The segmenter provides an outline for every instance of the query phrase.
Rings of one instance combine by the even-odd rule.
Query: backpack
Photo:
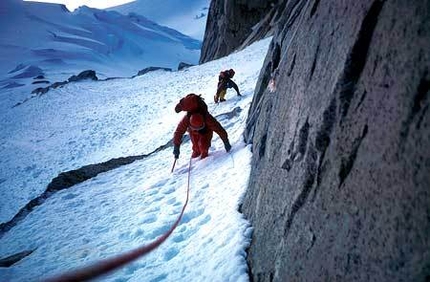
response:
[[[193,93],[190,93],[180,100],[178,104],[175,107],[175,112],[178,113],[181,111],[185,111],[189,113],[199,113],[204,114],[208,113],[208,107],[201,96]]]
[[[236,72],[232,69],[228,69],[230,70],[225,70],[220,72],[219,77],[219,81],[220,81],[227,78],[228,79],[234,78],[233,77],[235,73]]]

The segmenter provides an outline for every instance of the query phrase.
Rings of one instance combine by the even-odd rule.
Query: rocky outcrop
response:
[[[38,81],[33,81],[32,84],[47,84],[51,83],[47,80],[36,80]]]
[[[160,151],[173,146],[173,139],[168,142],[160,146],[148,154],[139,155],[115,158],[101,163],[86,165],[77,169],[63,172],[53,179],[48,185],[45,191],[40,195],[29,202],[10,220],[4,223],[0,223],[0,238],[13,227],[17,225],[21,221],[37,207],[41,205],[50,197],[55,193],[62,190],[67,189],[73,186],[95,177],[101,173],[107,172],[122,166],[127,165],[150,156]],[[185,142],[189,140],[188,136],[182,140]],[[9,258],[4,261],[10,261]]]
[[[73,76],[69,77],[68,82],[75,82],[85,80],[89,80],[87,79],[94,80],[98,80],[98,76],[97,78],[96,73],[94,70],[86,70],[84,71],[83,71],[77,75],[71,75]]]
[[[87,70],[83,71],[77,75],[73,75],[69,77],[67,81],[60,82],[56,82],[46,87],[39,87],[35,89],[30,93],[34,94],[37,94],[42,95],[46,93],[51,89],[55,89],[63,86],[70,82],[76,82],[84,80],[92,80],[97,81],[98,79],[94,70]],[[21,104],[23,103],[18,103],[20,104],[14,105],[16,106]]]
[[[146,73],[158,70],[168,71],[172,71],[172,69],[170,68],[160,67],[156,67],[150,66],[152,67],[148,67],[143,69],[138,72],[137,76],[140,76],[146,74]]]
[[[30,255],[35,250],[26,250],[28,251],[23,251],[12,255],[4,258],[0,258],[0,267],[5,268],[5,267],[9,267],[13,265],[21,260],[26,257]]]
[[[376,0],[350,1],[290,0],[277,4],[276,31],[259,78],[249,114],[245,136],[246,141],[253,144],[253,157],[249,186],[241,209],[254,227],[248,258],[252,281],[428,281],[430,277],[430,95],[430,22],[428,1]]]
[[[200,63],[204,63],[227,55],[234,51],[268,35],[272,29],[270,21],[273,17],[274,12],[276,11],[273,7],[277,0],[264,1],[260,0],[212,0],[210,5],[203,44],[201,51]]]
[[[180,62],[178,66],[178,71],[183,70],[192,66],[194,65],[183,62]]]

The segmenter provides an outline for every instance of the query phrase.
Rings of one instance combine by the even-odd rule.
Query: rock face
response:
[[[74,76],[69,77],[68,81],[70,82],[74,82],[88,79],[93,80],[98,80],[97,75],[96,77],[96,72],[93,70],[87,70],[83,71],[77,75],[72,75]]]
[[[31,250],[27,251],[23,251],[10,256],[5,258],[0,258],[0,267],[5,268],[5,267],[9,267],[13,265],[17,262],[21,260],[31,254],[34,250]]]
[[[172,69],[163,67],[156,67],[150,66],[152,67],[148,67],[143,69],[138,72],[137,76],[140,76],[152,71],[161,70],[168,71],[172,71]]]
[[[183,62],[180,62],[178,66],[178,70],[177,68],[178,71],[181,70],[188,68],[194,65]]]
[[[245,138],[253,147],[252,171],[242,210],[255,228],[248,256],[252,281],[430,281],[430,72],[430,6],[427,0],[408,1],[396,0],[389,1],[371,0],[356,1],[284,0],[276,5],[275,33],[258,82],[249,114]],[[272,76],[275,84],[268,84]]]
[[[248,37],[247,44],[254,42],[250,38],[259,39],[263,36],[268,34],[270,30],[270,26],[268,22],[260,21],[265,18],[271,19],[273,3],[278,2],[274,0],[212,0],[210,5],[205,35],[201,52],[200,63],[202,63],[222,57],[227,55],[241,46]],[[252,28],[257,25],[254,29]]]

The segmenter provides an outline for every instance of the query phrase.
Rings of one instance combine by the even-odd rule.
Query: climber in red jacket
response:
[[[222,140],[226,151],[229,152],[231,148],[228,138],[228,134],[218,121],[213,116],[208,113],[204,114],[198,113],[187,113],[180,122],[175,130],[173,139],[174,147],[173,153],[175,158],[179,158],[180,150],[179,150],[182,140],[183,135],[188,130],[192,144],[192,159],[201,156],[202,159],[207,157],[214,131],[217,133]]]
[[[193,93],[188,93],[185,97],[181,98],[179,102],[175,107],[175,112],[178,113],[182,111],[186,111],[188,113],[199,113],[204,114],[208,113],[208,107],[201,96]]]

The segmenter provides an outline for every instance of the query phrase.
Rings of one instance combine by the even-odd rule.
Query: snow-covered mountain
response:
[[[250,147],[245,144],[242,136],[255,87],[270,41],[266,39],[230,56],[176,72],[156,71],[132,78],[71,83],[28,100],[17,107],[13,107],[16,91],[12,89],[4,90],[0,107],[0,273],[0,281],[16,282],[27,281],[43,281],[50,276],[87,265],[152,242],[168,230],[180,212],[185,200],[188,185],[190,189],[190,199],[182,221],[169,239],[153,252],[97,281],[249,281],[245,257],[252,230],[249,224],[238,211],[249,177],[251,158]],[[174,108],[179,99],[190,92],[201,93],[211,112],[227,131],[233,149],[227,154],[218,135],[214,134],[208,158],[195,158],[190,165],[191,145],[187,140],[181,146],[181,153],[172,174],[173,150],[168,144],[178,123],[186,113],[175,114]],[[61,173],[65,173],[90,165],[99,164],[114,159],[125,160],[138,155],[134,163],[122,162],[122,166],[104,172],[68,188],[59,185],[59,190],[44,194],[50,182]],[[226,103],[216,104],[212,101],[218,80],[218,71],[232,67],[236,70],[235,80],[243,96],[239,98],[233,90],[228,90]],[[2,259],[19,253],[20,259],[11,266],[2,265]],[[29,206],[17,217],[19,210],[25,205]],[[3,222],[13,222],[4,227]]]
[[[211,0],[165,0],[161,1],[145,0],[136,0],[136,1],[125,4],[107,9],[108,10],[114,10],[124,14],[134,13],[139,14],[161,25],[165,25],[181,32],[182,33],[199,40],[203,40],[210,1]]]
[[[85,69],[94,68],[99,78],[135,75],[140,70],[150,66],[163,67],[177,69],[179,62],[185,62],[191,64],[196,64],[199,58],[201,42],[182,34],[175,30],[157,24],[138,14],[132,14],[124,15],[117,12],[94,9],[83,6],[70,13],[64,5],[33,2],[24,2],[20,0],[3,0],[0,6],[0,88],[9,88],[36,83],[43,83],[63,81],[72,75],[80,72]],[[40,80],[33,80],[36,76]]]

